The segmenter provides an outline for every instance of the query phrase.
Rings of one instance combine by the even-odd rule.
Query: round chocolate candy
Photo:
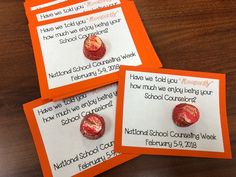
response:
[[[80,130],[83,135],[84,136],[89,139],[97,139],[104,135],[105,129],[105,123],[104,118],[96,114],[87,114],[83,119],[80,126]]]
[[[172,116],[174,122],[177,126],[182,127],[187,127],[195,123],[199,120],[200,114],[198,109],[194,106],[190,104],[182,103],[183,104],[179,104],[174,108]]]
[[[94,35],[87,37],[84,42],[83,52],[86,57],[87,58],[91,60],[98,60],[102,58],[105,54],[106,53],[106,49],[105,45],[102,40],[98,36]]]

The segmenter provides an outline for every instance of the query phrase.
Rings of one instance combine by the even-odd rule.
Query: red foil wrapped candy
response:
[[[83,135],[84,136],[89,139],[97,139],[104,135],[105,129],[105,123],[104,118],[96,114],[89,114],[85,116],[81,122],[80,129],[80,130]]]
[[[174,122],[177,126],[182,127],[187,127],[195,123],[199,120],[200,114],[198,108],[190,104],[182,103],[183,104],[179,104],[174,108],[172,116]]]
[[[84,42],[83,52],[86,57],[87,58],[91,60],[98,60],[102,58],[105,54],[106,53],[106,49],[105,45],[102,40],[98,36],[94,35],[87,37]]]

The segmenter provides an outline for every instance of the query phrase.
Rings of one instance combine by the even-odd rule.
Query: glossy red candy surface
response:
[[[182,127],[187,127],[195,123],[199,120],[200,114],[198,108],[193,105],[184,103],[180,104],[179,104],[174,108],[172,116],[174,122],[177,126]]]
[[[104,134],[105,130],[105,123],[104,118],[96,114],[87,114],[83,119],[80,126],[80,130],[83,135],[84,136],[89,139],[97,139],[101,137]]]
[[[83,52],[86,57],[87,58],[91,60],[98,60],[102,58],[105,54],[106,53],[106,49],[105,45],[102,40],[98,36],[94,35],[87,37],[84,42]]]

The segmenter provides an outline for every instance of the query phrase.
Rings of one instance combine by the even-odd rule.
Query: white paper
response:
[[[114,139],[114,133],[115,115],[116,103],[117,85],[113,84],[99,89],[64,100],[65,101],[51,102],[33,109],[37,121],[49,161],[52,173],[54,177],[68,177],[76,174],[100,163],[116,156],[113,149]],[[94,110],[93,112],[103,117],[105,121],[105,132],[103,136],[96,140],[89,140],[82,135],[80,131],[80,125],[82,118],[91,111]],[[90,167],[89,163],[93,164]]]
[[[121,7],[116,8],[89,15],[37,27],[46,73],[48,82],[49,89],[55,88],[83,81],[116,72],[119,70],[119,65],[127,65],[136,66],[142,64],[136,48],[123,13]],[[100,60],[96,61],[92,61],[86,58],[83,53],[83,44],[86,37],[92,34],[96,34],[102,39],[106,46],[107,51],[104,57]]]
[[[162,74],[132,71],[126,71],[123,120],[122,145],[125,146],[155,148],[176,149],[198,151],[220,152],[224,152],[220,119],[219,100],[219,80],[213,79]],[[181,103],[188,103],[196,106],[200,112],[200,120],[191,126],[182,128],[175,125],[172,119],[172,112],[175,106]],[[184,101],[173,101],[173,97],[180,97],[186,100]]]
[[[87,1],[81,2],[71,5],[61,8],[45,12],[37,14],[36,17],[39,22],[51,19],[53,19],[70,15],[81,13],[87,11],[96,9],[101,8],[107,7],[115,5],[120,4],[120,0],[89,0]]]
[[[54,1],[53,1],[46,3],[31,7],[31,9],[30,7],[31,11],[33,11],[43,8],[51,6],[59,3],[67,1],[68,0],[56,0]]]

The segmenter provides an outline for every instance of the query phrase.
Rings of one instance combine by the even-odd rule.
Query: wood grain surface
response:
[[[151,40],[165,68],[169,68],[200,71],[226,73],[227,75],[227,110],[230,135],[232,147],[233,159],[229,160],[157,156],[148,156],[144,155],[99,175],[101,177],[191,177],[236,177],[236,160],[235,156],[236,150],[236,79],[236,0],[135,0],[136,5]],[[23,0],[0,0],[0,7],[0,106],[0,177],[38,177],[42,176],[40,165],[30,131],[24,114],[22,108],[22,104],[40,97],[38,82],[31,42],[28,29],[26,17],[24,13]]]

